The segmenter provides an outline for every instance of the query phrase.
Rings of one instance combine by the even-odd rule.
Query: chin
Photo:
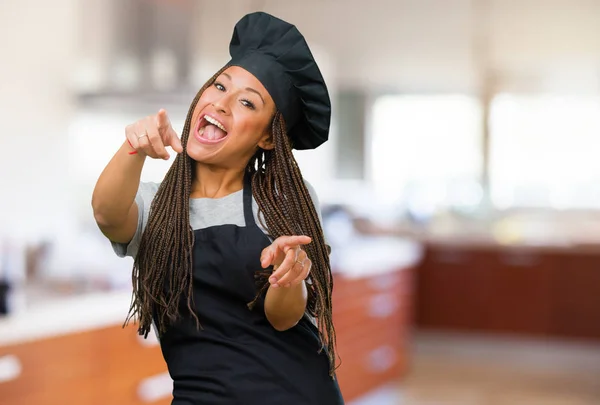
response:
[[[219,159],[220,152],[222,148],[207,148],[203,145],[198,143],[194,139],[190,138],[188,141],[186,151],[188,156],[197,162],[211,164],[220,163],[218,162],[223,159]]]
[[[189,157],[196,161],[200,162],[204,162],[210,159],[211,155],[214,155],[214,153],[211,154],[209,151],[203,150],[202,145],[192,144],[192,142],[188,142],[186,150]]]

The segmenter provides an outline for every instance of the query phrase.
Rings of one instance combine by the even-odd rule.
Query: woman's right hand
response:
[[[165,147],[170,146],[176,153],[183,153],[183,148],[181,142],[177,134],[172,127],[171,123],[165,110],[161,109],[156,115],[152,115],[142,119],[126,127],[125,131],[127,139],[132,148],[139,154],[157,159],[160,158],[167,160],[171,157]]]

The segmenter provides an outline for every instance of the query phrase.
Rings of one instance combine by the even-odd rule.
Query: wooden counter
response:
[[[145,380],[154,377],[160,377],[166,369],[159,347],[140,340],[133,329],[124,331],[120,326],[106,328],[0,347],[0,367],[4,372],[0,379],[0,396],[2,405],[60,405],[65,404],[98,405],[170,405],[170,399],[163,396],[162,400],[152,401],[152,394],[145,386]],[[170,380],[167,387],[161,387],[171,393]],[[11,368],[14,372],[12,376],[7,373]]]
[[[528,247],[488,245],[430,244],[426,247],[424,259],[416,272],[416,322],[420,328],[520,334],[552,337],[600,340],[600,249],[591,247],[577,248]]]

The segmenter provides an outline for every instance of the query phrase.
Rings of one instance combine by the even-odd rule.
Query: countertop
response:
[[[58,298],[34,306],[0,319],[0,346],[16,344],[73,333],[122,324],[127,316],[131,300],[131,291],[117,291],[113,292],[90,293],[78,296]]]

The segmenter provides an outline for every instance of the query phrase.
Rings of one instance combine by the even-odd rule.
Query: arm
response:
[[[268,320],[274,328],[281,332],[294,327],[302,318],[306,309],[306,302],[308,298],[308,292],[306,289],[306,284],[303,279],[300,284],[293,285],[289,288],[275,288],[271,285],[267,291],[267,295],[265,298],[265,314]]]
[[[271,285],[268,289],[265,299],[265,315],[273,327],[279,331],[284,331],[293,327],[298,323],[305,313],[308,293],[305,281],[287,288],[276,288]]]
[[[279,331],[284,331],[291,328],[297,324],[303,316],[306,310],[308,293],[305,280],[309,273],[312,264],[305,251],[299,247],[311,242],[311,238],[307,236],[283,236],[276,239],[271,245],[264,249],[261,255],[261,265],[265,268],[274,263],[275,270],[269,279],[269,285],[265,299],[264,308],[266,317],[274,328]]]
[[[112,241],[122,243],[128,243],[133,237],[137,228],[138,220],[138,207],[134,200],[137,192],[146,155],[139,153],[134,155],[130,155],[131,148],[128,143],[124,142],[103,171],[96,184],[92,198],[92,206],[95,220],[103,234]]]
[[[169,155],[164,146],[169,144],[176,152],[182,152],[182,146],[175,132],[165,111],[161,110],[158,114],[144,118],[127,127],[125,132],[127,139],[113,157],[100,176],[94,190],[92,198],[92,206],[95,219],[104,235],[113,242],[122,243],[128,243],[134,237],[138,224],[138,207],[134,200],[140,183],[141,173],[146,157],[169,159]]]

